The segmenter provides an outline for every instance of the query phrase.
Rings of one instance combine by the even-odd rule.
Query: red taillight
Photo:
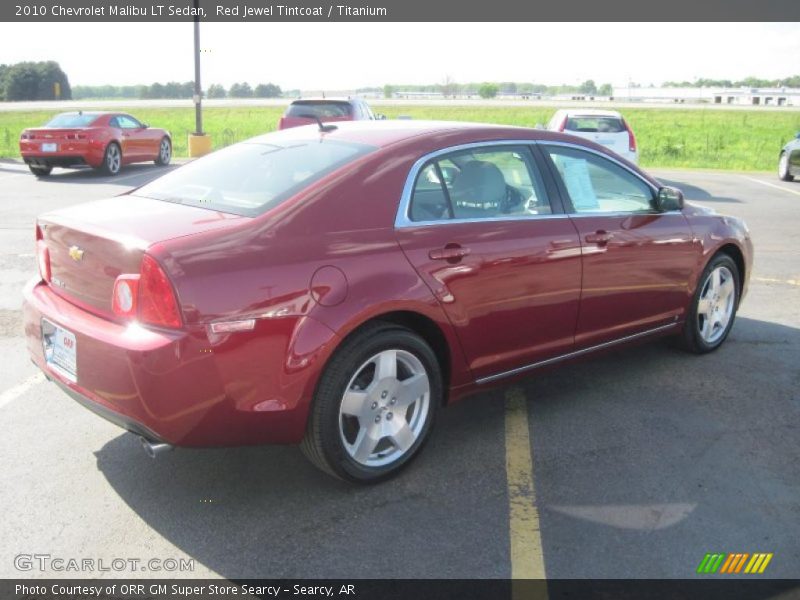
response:
[[[41,228],[37,224],[36,229],[36,252],[37,260],[40,276],[45,282],[49,283],[51,280],[51,270],[49,250],[46,245]]]
[[[281,117],[279,121],[278,128],[280,130],[284,129],[286,120],[285,121],[285,117]]]
[[[628,133],[629,139],[629,151],[633,153],[637,152],[637,145],[635,136],[632,130],[628,124],[624,119],[623,121],[625,126]]]
[[[113,287],[112,306],[113,313],[118,316],[129,319],[135,318],[137,311],[138,289],[139,287],[140,275],[130,275],[127,274],[118,276]]]
[[[157,261],[150,256],[145,254],[142,261],[138,290],[138,319],[149,324],[173,328],[179,328],[181,324],[181,319],[177,301],[171,284],[166,274]]]
[[[561,132],[565,131],[568,119],[568,118],[569,117],[565,116],[560,125],[558,129],[559,132]]]

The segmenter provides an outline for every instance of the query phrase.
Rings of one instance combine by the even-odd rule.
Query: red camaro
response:
[[[49,175],[53,167],[68,167],[89,166],[115,176],[125,164],[152,161],[161,166],[170,163],[172,152],[171,137],[169,131],[150,127],[127,114],[120,113],[77,112],[59,114],[41,128],[24,130],[20,137],[20,153],[34,175],[41,177]]]
[[[182,167],[122,197],[72,207],[39,217],[35,233],[40,274],[24,291],[24,323],[30,355],[47,376],[83,405],[138,435],[151,455],[169,447],[300,443],[311,461],[327,472],[351,481],[377,481],[394,473],[414,457],[429,435],[437,409],[492,384],[505,384],[538,368],[620,344],[661,336],[674,336],[695,353],[713,351],[725,341],[747,285],[752,259],[750,233],[742,221],[683,203],[683,196],[597,144],[555,132],[485,125],[396,121],[293,128],[234,145]]]

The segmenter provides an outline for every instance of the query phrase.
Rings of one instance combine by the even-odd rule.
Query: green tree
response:
[[[208,98],[218,99],[226,97],[227,93],[225,89],[222,85],[217,84],[213,84],[207,89],[207,94]]]
[[[601,85],[597,92],[601,96],[612,96],[613,92],[612,84],[606,83]]]
[[[273,83],[269,83],[265,84],[258,84],[254,91],[254,96],[261,98],[273,98],[280,97],[282,94],[281,88]]]
[[[253,93],[252,89],[248,83],[244,82],[245,83],[234,83],[231,87],[229,91],[229,96],[233,98],[245,98],[252,97]]]
[[[484,83],[479,87],[478,92],[481,98],[488,99],[496,97],[498,90],[498,85],[491,83]]]
[[[579,86],[578,91],[583,94],[593,95],[597,95],[597,88],[595,82],[592,80],[587,80]]]
[[[383,92],[384,98],[390,99],[394,96],[395,88],[393,85],[387,84],[383,86]]]

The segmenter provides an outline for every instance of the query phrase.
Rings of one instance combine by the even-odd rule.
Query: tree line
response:
[[[380,88],[361,88],[356,92],[383,92],[384,97],[391,98],[397,93],[408,92],[438,93],[445,97],[452,96],[478,95],[484,98],[491,98],[501,95],[541,95],[578,94],[594,96],[611,96],[613,92],[612,84],[608,83],[598,85],[592,80],[587,80],[578,85],[548,85],[525,82],[481,82],[459,83],[446,78],[442,83],[425,85],[411,84],[387,84]]]
[[[686,81],[668,81],[663,84],[663,87],[714,87],[735,88],[743,87],[758,88],[774,88],[779,87],[800,88],[800,75],[795,75],[780,79],[772,79],[772,80],[750,77],[740,80],[716,79],[709,79],[701,78],[692,82]]]
[[[56,61],[44,61],[42,62],[23,62],[10,65],[0,64],[0,101],[14,101],[72,99],[72,92],[67,75],[62,70]]]
[[[192,81],[182,82],[153,83],[149,85],[138,85],[120,86],[106,85],[94,86],[76,85],[73,89],[73,98],[78,99],[108,99],[112,98],[137,99],[191,99],[194,94],[194,85]],[[284,94],[279,86],[273,83],[259,84],[253,88],[246,82],[232,84],[228,90],[220,84],[213,84],[202,94],[208,98],[246,98],[250,97],[261,98],[271,98],[280,97]]]

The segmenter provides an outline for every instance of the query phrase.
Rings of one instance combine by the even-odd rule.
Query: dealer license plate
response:
[[[77,349],[76,337],[73,333],[44,319],[42,319],[42,338],[45,360],[49,367],[73,382],[77,382],[77,367],[76,363]]]

